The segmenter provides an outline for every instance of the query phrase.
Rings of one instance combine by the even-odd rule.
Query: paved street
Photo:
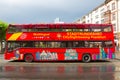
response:
[[[0,80],[41,80],[57,80],[55,79],[62,80],[120,80],[120,65],[120,60],[116,59],[117,60],[105,61],[99,61],[87,63],[77,62],[42,62],[44,63],[40,62],[29,63],[23,62],[17,62],[5,61],[1,56],[0,68]]]
[[[118,52],[116,52],[115,55],[116,59],[120,59],[120,51]]]
[[[4,60],[4,58],[3,54],[0,54],[0,63],[5,63],[9,61]]]

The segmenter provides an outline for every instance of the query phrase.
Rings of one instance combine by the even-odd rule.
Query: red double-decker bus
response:
[[[77,24],[71,23],[73,24],[19,24],[21,25],[16,24],[14,25],[10,24],[7,31],[6,36],[6,42],[7,40],[6,48],[4,56],[6,60],[23,60],[27,62],[38,61],[66,61],[81,60],[84,62],[89,62],[92,60],[99,60],[110,59],[114,59],[115,57],[114,53],[115,53],[114,37],[113,32],[113,28],[111,24]]]

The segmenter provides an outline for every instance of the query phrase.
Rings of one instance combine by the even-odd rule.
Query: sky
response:
[[[104,3],[105,0],[0,0],[0,20],[8,23],[21,23],[19,24],[24,23],[22,24],[29,23],[53,23],[55,18],[60,18],[61,21],[68,23],[73,22],[78,19],[87,14],[92,10],[103,3]]]

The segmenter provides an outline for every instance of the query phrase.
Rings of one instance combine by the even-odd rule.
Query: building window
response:
[[[104,15],[106,14],[102,13],[101,14],[101,18],[104,18]]]
[[[108,24],[109,20],[109,17],[107,16],[105,17],[104,18],[104,22],[107,22]]]
[[[116,9],[115,8],[115,3],[112,3],[112,10]]]
[[[112,20],[116,20],[116,16],[115,13],[112,13]]]
[[[114,31],[117,31],[116,26],[116,24],[113,24]]]
[[[99,11],[97,10],[94,12],[97,13]]]
[[[91,21],[87,20],[88,23]]]
[[[102,7],[101,12],[104,11],[104,7],[103,9]]]
[[[110,10],[110,6],[107,6],[107,10]]]
[[[96,24],[99,24],[99,21],[97,21]]]
[[[97,15],[96,14],[95,19],[98,19],[100,17]]]
[[[102,18],[101,23],[104,23],[104,19],[103,20]]]

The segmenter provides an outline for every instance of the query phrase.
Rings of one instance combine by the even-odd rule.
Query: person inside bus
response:
[[[94,47],[99,48],[100,47],[100,43],[96,42],[95,44],[94,42]]]

